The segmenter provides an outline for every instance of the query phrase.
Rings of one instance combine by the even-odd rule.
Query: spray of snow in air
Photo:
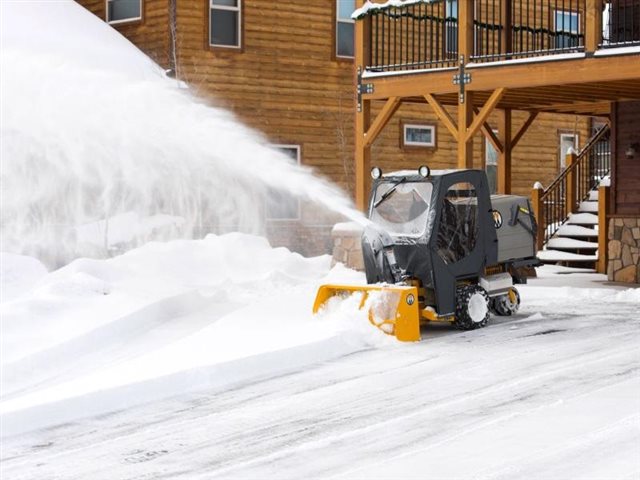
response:
[[[118,33],[76,3],[69,1],[2,2],[1,39],[1,124],[2,250],[38,256],[56,264],[79,255],[96,254],[114,244],[158,238],[234,230],[261,233],[265,195],[274,189],[319,203],[355,221],[364,221],[341,191],[311,175],[310,170],[292,164],[283,154],[268,147],[268,141],[240,123],[229,112],[203,104]]]

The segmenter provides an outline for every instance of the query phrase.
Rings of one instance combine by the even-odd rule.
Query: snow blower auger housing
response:
[[[526,283],[527,273],[541,262],[536,258],[535,242],[536,222],[527,198],[513,195],[490,195],[486,173],[481,170],[465,170],[431,171],[423,165],[418,171],[401,171],[383,175],[379,168],[372,169],[373,181],[368,213],[371,223],[363,230],[362,245],[367,282],[367,286],[325,285],[320,287],[313,309],[316,313],[330,297],[361,294],[360,308],[367,309],[370,322],[401,341],[420,341],[420,324],[431,321],[448,321],[460,329],[468,330],[486,326],[491,312],[498,315],[510,315],[516,312],[521,299],[513,284]]]

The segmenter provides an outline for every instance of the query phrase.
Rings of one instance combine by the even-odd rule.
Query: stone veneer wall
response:
[[[607,267],[608,280],[613,281],[629,283],[640,283],[640,217],[631,217],[629,218],[613,218],[609,220],[608,249],[608,269]]]
[[[355,223],[351,222],[339,223],[334,226],[332,230],[332,236],[334,244],[332,265],[341,262],[346,266],[355,270],[364,271],[364,264],[361,243],[362,231],[362,227]]]

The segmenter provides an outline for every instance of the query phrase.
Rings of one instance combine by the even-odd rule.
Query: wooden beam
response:
[[[430,94],[425,94],[424,97],[432,108],[436,114],[438,118],[445,126],[449,131],[456,141],[458,140],[458,128],[455,122],[451,116],[435,97]]]
[[[465,97],[466,97],[465,102],[458,105],[458,139],[457,143],[458,147],[457,152],[457,168],[464,169],[469,169],[473,168],[473,142],[466,134],[468,129],[471,124],[473,117],[473,92],[466,92]]]
[[[364,147],[370,147],[384,127],[399,107],[401,103],[401,99],[398,97],[390,97],[387,101],[369,128],[364,135]]]
[[[503,194],[511,194],[512,160],[512,115],[511,110],[506,109],[500,112],[498,131],[504,147],[503,151],[499,152],[497,170],[497,192]]]
[[[468,86],[475,91],[492,90],[499,86],[510,90],[524,88],[581,84],[596,82],[601,83],[627,81],[637,81],[640,77],[640,55],[615,55],[548,61],[535,61],[494,66],[489,63],[475,68],[467,67],[467,72],[472,74],[472,83]],[[432,95],[439,95],[458,92],[459,87],[451,82],[452,69],[442,69],[423,73],[411,73],[411,75],[401,75],[379,76],[367,78],[367,83],[373,83],[374,93],[364,95],[370,99],[382,99],[394,96],[407,97],[424,95],[425,85],[429,85],[429,90]]]
[[[534,111],[535,112],[530,112],[529,116],[525,122],[516,134],[511,141],[511,147],[513,150],[518,143],[522,137],[526,132],[536,118],[540,112]]]
[[[475,134],[485,122],[492,111],[493,111],[504,94],[506,90],[505,88],[497,88],[492,94],[466,131],[464,139],[467,141],[471,140]]]

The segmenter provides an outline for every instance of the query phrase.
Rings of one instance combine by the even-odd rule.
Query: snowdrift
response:
[[[235,233],[219,236],[211,235],[202,240],[179,240],[166,243],[151,243],[109,260],[79,259],[48,275],[40,264],[27,256],[3,255],[3,302],[1,306],[2,395],[0,405],[3,435],[123,408],[139,403],[204,388],[219,388],[299,369],[306,365],[393,341],[369,326],[366,316],[358,310],[357,298],[337,303],[333,310],[313,319],[310,310],[318,284],[332,280],[364,282],[362,275],[339,266],[330,271],[330,256],[306,258],[282,248],[272,248],[264,238]],[[5,282],[12,287],[14,297],[4,296]]]

